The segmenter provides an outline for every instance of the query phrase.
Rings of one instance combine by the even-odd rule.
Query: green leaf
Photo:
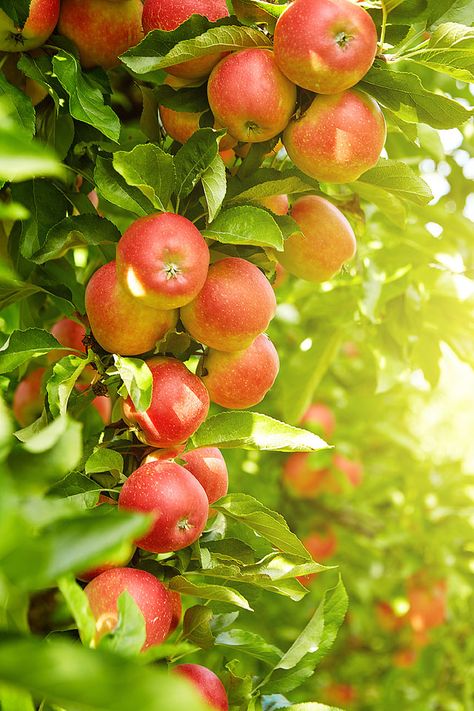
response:
[[[242,180],[238,174],[232,178],[229,184],[229,188],[230,202],[234,202],[257,201],[266,197],[284,194],[290,195],[296,193],[313,192],[318,189],[317,183],[296,169],[292,169],[280,171],[272,168],[260,168]]]
[[[183,621],[183,638],[195,644],[202,649],[206,649],[211,648],[214,644],[214,637],[212,633],[210,624],[213,617],[212,610],[208,607],[200,605],[196,605],[186,610]]]
[[[397,116],[409,123],[425,123],[437,129],[447,129],[461,126],[474,115],[473,111],[468,109],[460,103],[440,93],[431,92],[424,88],[419,77],[415,74],[390,70],[386,65],[380,66],[375,64],[361,82],[360,87],[369,93],[383,106],[388,108]]]
[[[248,655],[256,658],[272,666],[276,665],[282,656],[281,650],[277,647],[266,642],[264,638],[257,634],[246,630],[234,629],[220,633],[215,640],[215,645],[235,649]]]
[[[251,611],[252,609],[245,597],[235,590],[227,586],[207,584],[200,584],[190,581],[184,576],[176,576],[170,580],[169,585],[170,589],[175,590],[184,595],[191,595],[198,598],[216,601],[234,605],[240,608]]]
[[[363,183],[360,179],[356,182],[351,184],[351,190],[361,198],[369,203],[377,206],[381,213],[399,227],[405,228],[407,217],[407,208],[403,201],[384,189],[372,184]]]
[[[84,214],[65,218],[49,230],[43,245],[30,259],[37,264],[43,264],[47,261],[63,257],[68,251],[77,247],[117,243],[120,238],[120,234],[117,228],[108,220],[97,215]]]
[[[327,592],[307,626],[289,649],[283,656],[266,679],[263,689],[264,693],[283,693],[296,687],[305,679],[311,677],[316,667],[332,646],[346,614],[348,602],[347,594],[341,580],[339,580],[338,585],[331,591]]]
[[[281,16],[288,6],[288,4],[276,4],[272,2],[266,2],[262,0],[241,0],[242,3],[251,7],[256,7],[264,11],[270,17],[278,19]]]
[[[0,205],[0,220],[10,220],[13,222],[17,220],[26,220],[29,218],[30,214],[26,207],[16,202],[5,203],[1,202]]]
[[[123,472],[124,466],[123,458],[120,453],[109,448],[99,447],[88,457],[85,466],[85,471],[87,475],[105,472],[110,472],[118,479]]]
[[[48,400],[50,409],[53,416],[62,415],[66,414],[69,399],[77,381],[90,361],[87,358],[74,355],[68,355],[56,363],[53,368],[52,376],[48,379],[47,386]]]
[[[58,580],[58,587],[66,601],[69,609],[76,623],[82,643],[86,646],[90,646],[94,638],[96,630],[96,622],[90,607],[88,598],[81,587],[72,576],[64,576]]]
[[[134,599],[126,589],[119,596],[117,602],[118,611],[119,615],[117,624],[113,630],[102,637],[99,643],[99,648],[109,650],[115,653],[127,656],[136,656],[142,648],[146,639],[146,628],[144,615]]]
[[[263,209],[250,206],[238,206],[222,211],[212,225],[205,230],[204,235],[209,238],[226,244],[251,245],[270,247],[283,251],[283,236],[276,222],[270,213]]]
[[[164,106],[178,112],[200,113],[209,110],[209,105],[206,90],[206,86],[192,87],[185,87],[176,89],[166,84],[163,84],[155,88],[154,94],[160,106]]]
[[[461,81],[470,83],[474,82],[474,28],[454,23],[446,23],[438,26],[431,35],[428,41],[422,48],[413,50],[407,58],[413,62],[427,67],[433,70],[453,77]]]
[[[66,415],[56,419],[38,432],[33,433],[19,446],[12,451],[9,458],[9,464],[17,474],[18,485],[36,490],[47,488],[64,477],[76,467],[81,459],[82,453],[82,424],[74,421]],[[21,437],[23,432],[19,432],[16,437]]]
[[[225,198],[227,186],[225,165],[220,155],[218,153],[214,158],[209,166],[203,173],[201,177],[208,210],[209,223],[213,221],[217,215]]]
[[[52,59],[49,55],[41,53],[34,56],[27,53],[22,53],[19,61],[17,65],[20,70],[28,77],[34,80],[47,89],[55,104],[56,111],[59,111],[60,105],[60,97],[58,93],[61,89],[61,86],[53,74]]]
[[[286,711],[345,711],[338,707],[330,706],[323,704],[315,702],[307,702],[309,703],[304,703],[293,705],[286,707]]]
[[[166,68],[195,58],[223,52],[234,51],[247,48],[267,48],[272,45],[270,38],[258,30],[251,28],[228,24],[236,19],[224,18],[215,23],[211,23],[202,18],[194,16],[171,32],[165,32],[158,30],[151,31],[142,42],[121,56],[121,60],[138,75]]]
[[[54,152],[36,140],[32,140],[29,134],[18,127],[5,111],[2,104],[0,104],[0,180],[18,182],[41,176],[64,178],[65,170]]]
[[[109,509],[103,513],[99,507],[81,515],[56,522],[41,531],[41,535],[24,536],[20,545],[4,559],[4,572],[9,579],[22,590],[32,590],[50,587],[56,584],[59,579],[68,574],[77,574],[94,568],[108,560],[114,560],[123,549],[124,544],[131,543],[149,530],[151,518],[140,514],[115,510],[117,507],[105,507]]]
[[[64,50],[60,50],[53,58],[53,66],[55,74],[62,86],[69,95],[69,110],[72,117],[92,126],[111,140],[118,142],[120,135],[120,122],[118,117],[111,107],[105,104],[103,91],[100,83],[94,80],[91,74],[84,74],[81,69],[80,64],[77,58]]]
[[[0,636],[0,683],[10,685],[20,690],[31,691],[35,697],[42,698],[68,708],[86,709],[90,711],[129,711],[134,708],[144,711],[175,711],[180,708],[189,711],[208,711],[208,707],[200,695],[188,682],[157,667],[144,667],[120,656],[101,650],[89,650],[71,641],[53,639],[46,641],[32,636],[28,637],[2,632]]]
[[[23,331],[14,331],[0,350],[0,373],[8,373],[29,360],[46,354],[51,351],[58,349],[66,350],[59,343],[49,332],[38,328],[31,328]]]
[[[312,561],[311,556],[296,535],[291,532],[284,518],[279,514],[269,509],[252,497],[245,494],[230,494],[218,501],[213,507],[227,516],[243,524],[262,536],[282,552],[296,556],[304,561]]]
[[[297,451],[317,451],[330,447],[322,439],[305,430],[288,425],[263,414],[244,411],[227,411],[209,418],[192,437],[190,441],[192,448],[215,446],[222,448],[239,448],[251,450],[263,450],[292,452]]]
[[[146,362],[135,358],[130,358],[114,355],[114,359],[115,367],[122,380],[129,397],[131,398],[136,408],[141,412],[145,411],[150,407],[152,396],[153,380],[151,372]]]
[[[210,128],[204,128],[195,132],[190,138],[178,151],[175,157],[176,181],[177,188],[176,192],[178,199],[186,197],[192,190],[202,176],[213,163],[218,153],[218,142],[224,131],[217,132]]]
[[[153,204],[145,197],[141,191],[134,187],[128,186],[126,182],[120,174],[114,169],[112,160],[103,158],[98,155],[94,175],[94,180],[97,189],[100,195],[113,205],[128,211],[140,217],[147,215],[154,211]]]
[[[152,144],[137,145],[130,152],[120,151],[113,154],[113,165],[115,169],[124,179],[129,186],[136,187],[147,197],[156,209],[163,211],[167,210],[169,201],[175,185],[175,174],[173,157],[163,151],[159,147]]]
[[[379,163],[375,167],[364,173],[355,185],[364,184],[371,186],[374,185],[402,199],[417,205],[426,205],[432,200],[433,196],[429,187],[426,182],[411,169],[406,163],[399,161],[383,159],[379,159]]]
[[[30,10],[30,4],[31,0],[15,0],[14,4],[11,0],[0,0],[0,7],[13,21],[18,27],[22,28],[28,17]]]
[[[30,99],[26,95],[23,91],[9,83],[3,74],[0,72],[0,103],[3,109],[15,123],[22,132],[31,138],[34,134],[36,129],[36,115]]]

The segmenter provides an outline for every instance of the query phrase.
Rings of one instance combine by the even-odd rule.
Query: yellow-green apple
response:
[[[161,311],[151,308],[132,296],[118,281],[115,262],[110,262],[94,273],[86,288],[85,305],[93,336],[104,350],[121,355],[136,355],[151,350],[177,322],[177,311]]]
[[[118,598],[125,590],[129,593],[141,611],[145,619],[146,629],[146,639],[142,647],[142,651],[161,643],[165,640],[168,634],[172,617],[170,598],[167,588],[151,574],[143,570],[128,568],[115,568],[106,571],[94,578],[85,588],[86,593],[92,613],[96,621],[95,643],[97,644],[104,635],[114,630],[118,622]]]
[[[180,550],[192,544],[199,538],[207,522],[209,505],[205,491],[196,478],[186,469],[172,461],[161,461],[142,465],[130,475],[123,486],[119,496],[119,508],[127,510],[153,514],[155,522],[150,531],[136,542],[137,546],[147,551],[155,553],[163,553]]]
[[[318,94],[336,94],[350,88],[360,81],[373,64],[377,49],[377,30],[371,17],[364,9],[349,0],[295,0],[280,17],[276,25],[274,36],[274,46],[275,58],[282,72],[295,84]]]
[[[236,351],[248,347],[261,332],[265,331],[275,312],[276,302],[274,293],[267,279],[256,266],[244,259],[233,257],[229,257],[216,262],[210,266],[208,276],[202,289],[196,298],[181,309],[180,313],[183,324],[192,337],[211,348],[223,351]]]
[[[326,199],[312,195],[300,198],[295,203],[291,211],[291,216],[297,223],[301,231],[293,233],[285,242],[283,252],[277,255],[282,265],[292,274],[302,279],[313,282],[320,282],[328,280],[337,274],[345,263],[354,257],[356,250],[356,240],[354,232],[349,222],[342,212]]]
[[[187,369],[183,363],[173,358],[157,357],[147,361],[153,377],[152,399],[149,408],[144,412],[138,411],[130,398],[124,400],[122,407],[125,421],[137,429],[137,436],[146,443],[157,448],[170,448],[183,443],[192,435],[205,420],[209,409],[209,395],[201,380]]]
[[[354,181],[377,163],[385,143],[386,135],[386,123],[380,107],[373,98],[358,90],[351,89],[336,95],[326,96],[316,96],[309,108],[301,117],[293,119],[284,132],[283,143],[293,163],[306,174],[322,182],[337,183],[349,183]]]
[[[202,361],[203,373],[202,379],[207,388],[212,401],[224,407],[231,409],[245,409],[256,405],[263,399],[274,383],[279,370],[279,360],[277,352],[271,340],[264,334],[260,334],[247,349],[230,352],[226,352],[210,349]]]
[[[306,426],[310,426],[320,434],[327,439],[331,438],[334,432],[336,422],[334,414],[332,410],[328,406],[323,403],[313,403],[308,407],[300,422]]]
[[[332,529],[328,528],[324,533],[313,532],[304,538],[302,541],[307,550],[311,553],[314,561],[321,563],[334,555],[337,549],[338,542],[336,534]],[[301,584],[308,586],[315,578],[318,573],[314,573],[303,576],[297,578]]]
[[[231,136],[240,141],[253,143],[265,141],[276,136],[284,130],[295,110],[296,98],[296,86],[285,77],[276,64],[273,53],[266,49],[246,49],[226,56],[213,70],[208,80],[208,99],[213,114],[218,124],[226,128]]]
[[[141,21],[143,8],[141,0],[62,0],[58,28],[60,33],[74,42],[79,52],[81,63],[84,68],[100,66],[107,70],[119,64],[119,56],[137,43],[143,38],[143,34]]]
[[[228,486],[228,470],[223,456],[219,449],[214,447],[205,447],[189,451],[180,456],[185,468],[197,479],[205,491],[210,505],[227,494]]]
[[[0,51],[9,52],[29,51],[42,45],[52,33],[57,23],[59,14],[60,0],[31,0],[28,18],[22,27],[17,26],[4,10],[0,10]]]
[[[199,692],[212,709],[219,711],[228,711],[229,706],[226,691],[222,683],[215,673],[205,667],[195,664],[182,664],[173,668],[173,672],[188,679]]]
[[[44,404],[44,397],[42,393],[42,380],[45,372],[45,368],[37,368],[32,371],[21,381],[16,388],[13,397],[13,412],[16,420],[21,427],[26,427],[37,419],[41,414]]]
[[[127,229],[118,243],[117,252],[117,275],[123,287],[128,290],[139,303],[158,309],[173,309],[184,305],[193,300],[202,288],[207,276],[209,264],[209,249],[202,235],[189,219],[173,213],[161,213],[139,218]]]
[[[288,213],[289,205],[288,195],[281,194],[283,195],[274,195],[262,198],[258,202],[262,205],[270,210],[277,215],[285,215]]]
[[[143,29],[145,34],[156,29],[167,31],[173,31],[194,14],[202,15],[212,22],[229,15],[225,0],[178,0],[145,0],[143,10]],[[207,77],[212,69],[224,54],[217,53],[208,55],[181,63],[167,68],[167,72],[175,76],[190,79],[199,79]]]

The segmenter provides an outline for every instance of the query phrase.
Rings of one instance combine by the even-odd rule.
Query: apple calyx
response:
[[[339,31],[335,36],[335,41],[338,46],[342,49],[346,49],[354,37],[346,32],[344,31]]]
[[[177,528],[181,531],[187,531],[193,528],[193,526],[189,521],[189,519],[190,518],[186,517],[181,519],[177,522]]]

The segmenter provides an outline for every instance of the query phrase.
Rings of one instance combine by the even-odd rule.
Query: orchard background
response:
[[[316,180],[291,162],[277,132],[270,140],[240,141],[219,154],[225,130],[214,126],[204,79],[172,87],[166,71],[185,61],[251,49],[271,49],[275,26],[287,5],[247,0],[227,1],[228,16],[215,20],[196,14],[174,28],[152,29],[141,42],[141,25],[117,51],[112,28],[142,7],[138,0],[81,0],[79,12],[90,6],[100,29],[84,24],[87,47],[79,54],[63,19],[55,33],[59,4],[45,0],[0,0],[0,319],[3,340],[0,352],[0,706],[3,711],[98,709],[154,711],[203,711],[208,707],[197,689],[169,669],[182,662],[206,666],[221,678],[232,710],[253,711],[347,709],[468,711],[474,708],[473,484],[474,308],[472,83],[474,75],[473,0],[369,0],[359,3],[373,18],[379,43],[374,64],[356,86],[379,103],[388,126],[385,147],[378,164],[349,182]],[[172,452],[181,467],[188,452],[206,445],[222,448],[229,474],[229,494],[218,500],[200,538],[174,552],[156,553],[132,546],[150,527],[151,517],[99,502],[116,500],[124,483],[153,448],[138,427],[121,419],[124,397],[138,413],[149,408],[154,384],[146,361],[154,353],[175,358],[206,381],[206,368],[198,361],[206,343],[194,340],[179,320],[147,353],[104,350],[90,334],[84,292],[94,272],[115,258],[120,236],[140,217],[174,211],[194,223],[210,246],[212,265],[226,256],[246,260],[273,285],[278,307],[267,331],[278,352],[281,371],[263,401],[243,411],[212,404],[207,420],[187,438],[186,452]],[[276,268],[285,241],[298,231],[295,221],[260,202],[277,195],[326,197],[346,216],[357,238],[357,253],[336,276],[316,285]],[[165,641],[144,651],[145,617],[132,594],[121,594],[118,614],[104,636],[84,591],[84,572],[111,562],[147,572],[180,595],[184,613]],[[184,146],[164,131],[166,110],[200,114]],[[144,320],[131,318],[112,329],[114,338],[142,338]],[[55,327],[66,317],[80,326],[76,342]],[[313,94],[298,88],[296,112],[304,118]],[[96,320],[110,314],[110,304],[98,300]],[[27,31],[26,19],[36,11],[42,20]]]

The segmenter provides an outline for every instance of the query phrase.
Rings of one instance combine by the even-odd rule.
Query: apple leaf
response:
[[[225,198],[227,186],[225,165],[220,155],[217,154],[207,169],[203,173],[201,178],[208,210],[209,223],[213,221],[218,213]]]
[[[252,609],[245,597],[235,590],[227,586],[219,585],[196,583],[187,579],[186,576],[179,575],[172,578],[169,583],[169,588],[185,595],[191,595],[198,598],[216,601],[234,605],[243,609],[251,611]]]
[[[125,391],[132,400],[136,408],[141,412],[145,411],[150,407],[152,395],[153,381],[151,372],[146,362],[136,358],[130,358],[114,355],[115,368],[122,379]]]
[[[193,188],[213,163],[218,153],[218,141],[225,131],[215,131],[210,128],[202,128],[195,132],[190,138],[178,151],[175,157],[176,181],[176,193],[178,200],[185,197],[190,194]]]
[[[5,344],[0,349],[0,374],[10,372],[32,358],[36,358],[56,349],[69,350],[64,348],[49,332],[38,328],[31,328],[23,331],[13,331]]]
[[[167,210],[169,201],[175,185],[175,173],[173,157],[153,144],[136,145],[130,152],[120,151],[115,152],[113,158],[113,165],[115,169],[124,179],[129,186],[136,187],[153,205],[157,209],[161,211]]]
[[[432,200],[433,196],[429,187],[425,181],[413,171],[409,165],[401,161],[383,159],[379,159],[378,165],[364,173],[359,179],[356,184],[374,185],[406,201],[420,205],[426,205]],[[370,192],[367,192],[367,199],[370,199]]]
[[[5,77],[4,74],[0,73],[0,100],[2,108],[19,127],[22,130],[31,137],[35,134],[36,128],[36,114],[30,99],[23,91],[9,83]]]
[[[94,181],[100,196],[112,204],[122,209],[130,212],[139,217],[149,214],[154,211],[153,205],[147,197],[137,188],[128,185],[124,178],[114,169],[112,160],[103,158],[98,155],[94,173]]]
[[[280,251],[283,249],[283,236],[275,220],[270,213],[263,209],[251,206],[238,206],[222,211],[212,225],[206,229],[204,233],[206,237],[226,244],[249,245],[272,247]]]
[[[37,264],[43,264],[49,260],[58,259],[65,255],[68,251],[77,247],[116,243],[120,238],[120,231],[108,220],[95,214],[83,214],[65,218],[56,224],[48,232],[41,248],[31,256],[31,260]]]

